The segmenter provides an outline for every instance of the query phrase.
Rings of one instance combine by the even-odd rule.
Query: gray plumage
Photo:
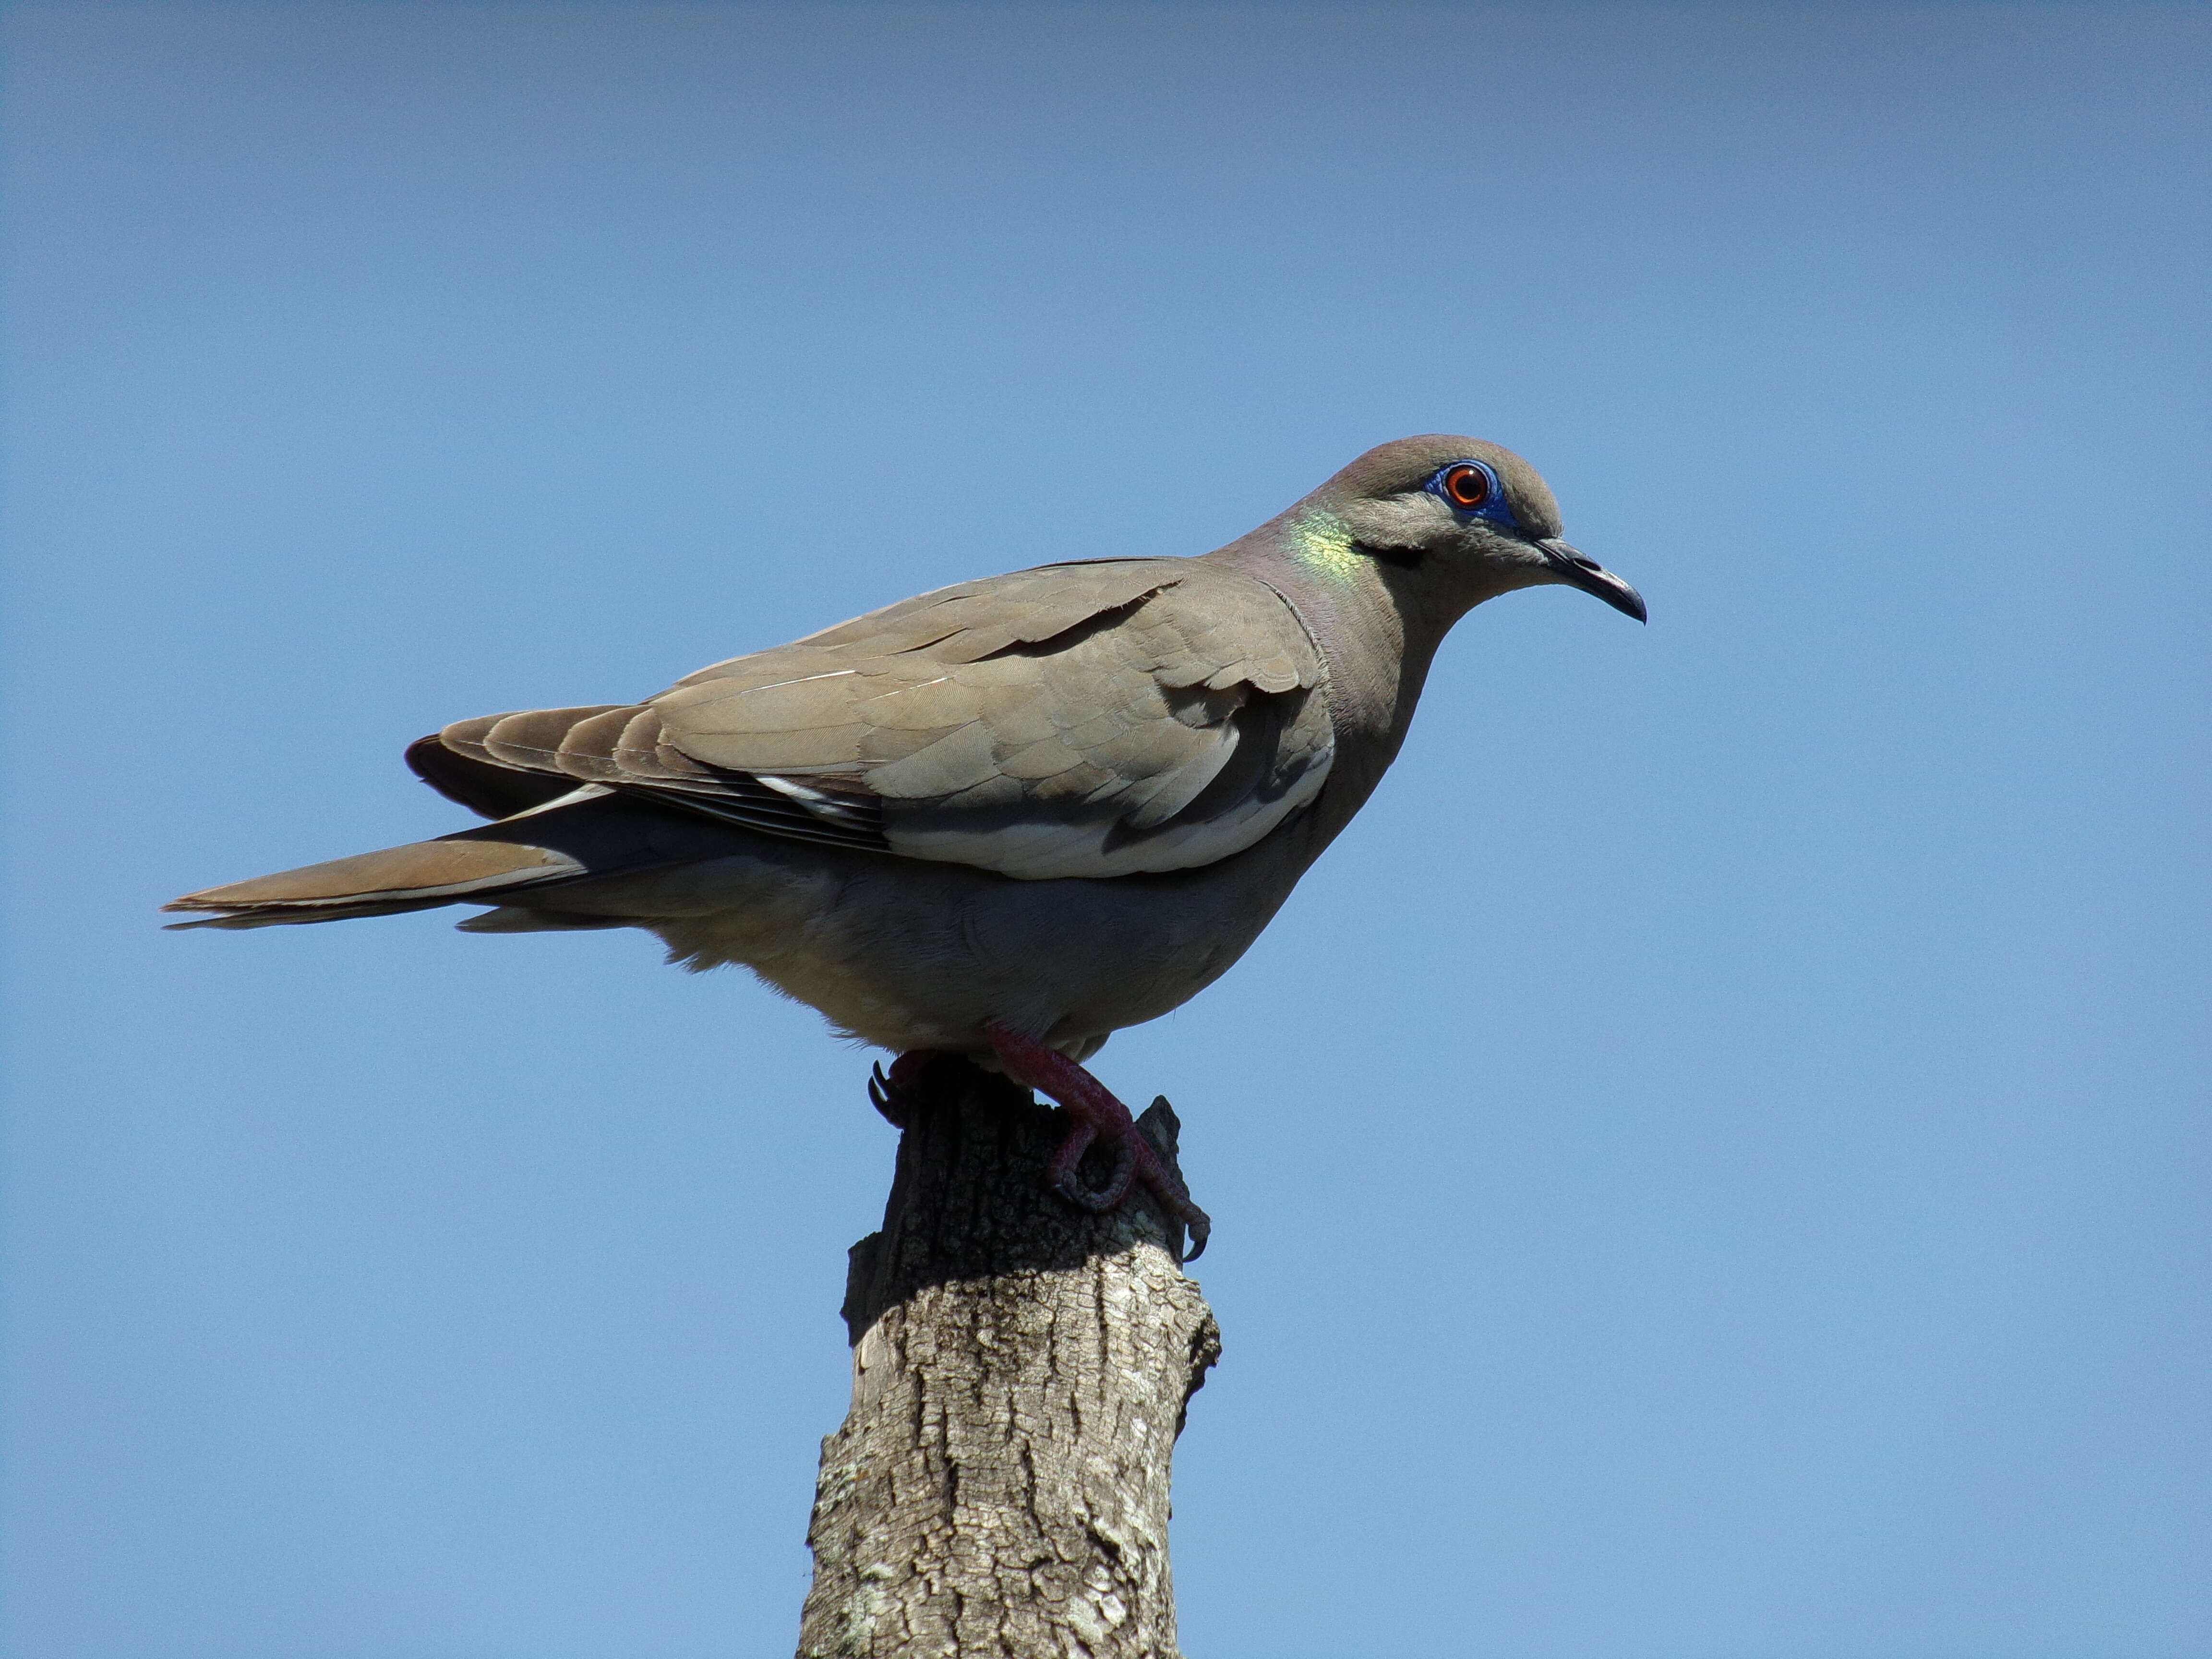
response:
[[[986,868],[1019,877],[1108,877],[1210,863],[1252,844],[1321,787],[1334,739],[1324,706],[1306,696],[1323,679],[1322,660],[1283,598],[1258,580],[1194,560],[1129,560],[1048,567],[929,592],[784,646],[714,665],[640,705],[532,712],[459,722],[438,734],[445,749],[471,759],[621,788],[776,835]]]
[[[690,966],[742,963],[849,1034],[889,1048],[991,1052],[985,1024],[999,1021],[1080,1060],[1115,1030],[1170,1011],[1233,963],[1373,787],[1401,743],[1434,649],[1472,605],[1519,586],[1565,581],[1641,617],[1634,591],[1564,544],[1549,490],[1517,456],[1474,439],[1434,435],[1382,446],[1252,533],[1208,556],[1053,564],[925,593],[790,643],[719,663],[642,702],[511,714],[459,721],[410,749],[410,763],[440,791],[496,822],[450,836],[191,894],[169,908],[216,913],[185,927],[245,927],[391,913],[459,902],[497,906],[460,925],[473,933],[635,925],[653,931]]]

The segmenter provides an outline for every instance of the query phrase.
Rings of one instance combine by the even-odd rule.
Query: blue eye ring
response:
[[[1423,486],[1427,492],[1438,496],[1462,520],[1480,518],[1510,527],[1518,527],[1495,471],[1484,462],[1468,459],[1454,461],[1438,469]]]

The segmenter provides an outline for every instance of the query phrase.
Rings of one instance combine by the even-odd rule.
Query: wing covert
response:
[[[440,734],[445,746],[471,757],[659,797],[772,834],[991,869],[1017,878],[1100,877],[1178,869],[1213,862],[1249,847],[1318,793],[1334,755],[1322,657],[1287,603],[1262,582],[1196,560],[1129,560],[1044,567],[923,594],[788,644],[711,665],[641,705],[534,712],[461,723]]]

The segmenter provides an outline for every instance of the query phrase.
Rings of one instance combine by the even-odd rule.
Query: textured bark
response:
[[[1220,1352],[1214,1317],[1176,1258],[1181,1239],[1139,1190],[1118,1213],[1090,1216],[1042,1191],[1042,1170],[1061,1133],[1056,1114],[1002,1079],[955,1060],[939,1063],[902,1137],[884,1229],[853,1248],[845,1314],[854,1352],[854,1401],[843,1426],[825,1441],[810,1537],[816,1572],[803,1617],[799,1658],[1176,1659],[1168,1541],[1170,1456],[1187,1402]],[[1176,1120],[1162,1099],[1139,1122],[1171,1164]]]

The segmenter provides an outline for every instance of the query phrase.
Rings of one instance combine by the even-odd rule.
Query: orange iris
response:
[[[1479,467],[1462,464],[1449,470],[1443,481],[1445,493],[1454,506],[1464,509],[1480,508],[1489,498],[1492,490],[1489,479]]]

